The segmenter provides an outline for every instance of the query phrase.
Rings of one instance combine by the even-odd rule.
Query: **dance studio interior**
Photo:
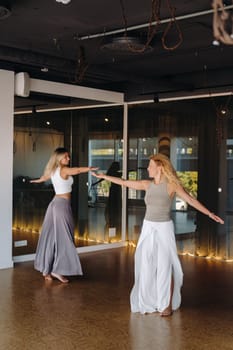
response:
[[[1,198],[0,209],[0,349],[5,350],[191,350],[233,350],[233,71],[233,1],[224,0],[166,0],[98,0],[0,0],[0,112],[1,116],[0,143],[2,164],[0,175]],[[223,226],[199,212],[176,195],[172,203],[172,219],[174,223],[176,245],[183,272],[182,299],[180,308],[167,317],[162,317],[156,312],[145,314],[131,312],[129,299],[134,280],[134,258],[145,212],[144,191],[119,186],[111,192],[111,182],[105,180],[99,181],[89,172],[75,176],[72,191],[71,204],[75,223],[74,242],[83,270],[83,276],[71,276],[65,285],[58,280],[46,281],[34,267],[35,253],[46,208],[55,194],[50,181],[34,185],[31,180],[40,177],[51,154],[57,147],[65,147],[69,150],[71,167],[97,166],[99,173],[107,173],[113,163],[119,165],[115,176],[133,180],[148,179],[147,167],[151,155],[161,153],[169,157],[186,191],[224,220]]]

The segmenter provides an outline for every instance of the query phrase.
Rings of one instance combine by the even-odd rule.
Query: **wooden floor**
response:
[[[233,349],[233,264],[215,261],[210,261],[202,258],[180,257],[184,272],[184,285],[182,291],[182,307],[169,318],[162,318],[157,313],[149,315],[131,314],[129,306],[129,295],[133,282],[133,248],[118,248],[105,251],[85,254],[80,255],[84,273],[83,277],[73,277],[68,285],[64,285],[57,281],[45,282],[39,273],[33,269],[33,263],[26,263],[16,264],[14,269],[0,270],[0,350],[7,350],[56,350],[124,350],[152,350],[194,350],[198,349],[225,350]]]

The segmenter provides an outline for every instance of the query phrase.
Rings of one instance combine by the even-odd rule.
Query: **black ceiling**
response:
[[[156,0],[72,0],[66,5],[54,0],[0,0],[0,16],[2,14],[0,21],[0,69],[13,70],[17,72],[27,71],[31,77],[36,78],[124,92],[127,100],[147,99],[151,96],[190,93],[206,90],[210,92],[220,88],[228,91],[232,91],[233,81],[233,45],[213,45],[213,32],[212,23],[213,19],[212,2],[208,0]],[[156,32],[146,50],[145,46],[150,28],[146,24],[150,22],[151,14],[153,20],[159,19],[161,23],[150,29]],[[174,12],[177,19],[170,28],[168,20]],[[132,40],[133,50],[130,50],[125,31],[128,26],[127,37]],[[4,6],[9,8],[8,17],[2,10]],[[227,1],[226,5],[232,8],[232,1]],[[137,28],[132,30],[133,25]]]

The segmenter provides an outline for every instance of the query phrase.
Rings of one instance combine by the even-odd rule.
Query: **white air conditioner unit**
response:
[[[15,74],[15,95],[17,96],[24,97],[28,97],[30,93],[30,77],[28,73],[24,72],[20,72],[20,73]]]

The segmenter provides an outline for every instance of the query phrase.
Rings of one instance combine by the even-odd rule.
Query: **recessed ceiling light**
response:
[[[213,40],[212,44],[215,46],[219,46],[220,44],[221,43],[217,40]]]
[[[222,109],[221,112],[222,115],[225,115],[227,113],[226,109]]]
[[[57,0],[55,1],[63,4],[67,4],[71,2],[71,0]]]

